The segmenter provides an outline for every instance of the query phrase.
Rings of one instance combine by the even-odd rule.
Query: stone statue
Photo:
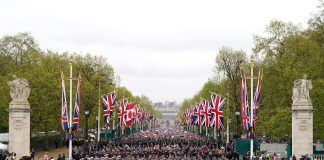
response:
[[[296,80],[294,81],[293,94],[292,98],[293,102],[293,104],[297,103],[297,101],[305,101],[310,103],[311,105],[311,101],[309,95],[309,90],[312,89],[312,84],[311,80],[307,80],[307,76],[306,73],[303,77],[303,79]]]
[[[27,102],[27,98],[29,97],[30,91],[29,84],[27,80],[25,79],[17,78],[17,76],[15,75],[13,75],[13,80],[10,82],[9,80],[8,84],[10,88],[10,95],[12,99],[12,102]]]

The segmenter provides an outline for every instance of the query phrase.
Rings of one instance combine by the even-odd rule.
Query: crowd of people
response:
[[[233,150],[233,146],[218,142],[211,137],[204,136],[173,127],[162,127],[162,128],[143,131],[139,131],[128,136],[123,136],[110,140],[100,140],[95,146],[89,147],[92,149],[85,150],[83,146],[79,145],[75,145],[73,149],[72,157],[77,160],[84,159],[86,160],[91,159],[97,159],[118,160],[122,159],[135,160],[147,159],[154,160],[167,160],[171,159],[180,160],[186,160],[205,159],[209,160],[224,159],[239,159],[239,154]],[[279,155],[272,155],[266,152],[259,151],[254,154],[256,155],[255,159],[264,160],[278,159]],[[64,154],[57,157],[50,157],[46,154],[40,159],[47,160],[63,160],[68,159]],[[10,154],[7,152],[0,154],[0,160],[15,159],[15,155]],[[25,157],[22,159],[34,159],[32,155],[31,157]],[[247,155],[242,157],[244,159],[249,159],[248,153]],[[301,158],[308,160],[308,156]]]
[[[238,159],[239,155],[233,151],[231,147],[218,147],[217,143],[214,139],[205,136],[201,136],[197,134],[174,128],[167,127],[169,128],[162,128],[154,130],[143,131],[137,132],[127,137],[123,137],[117,138],[113,140],[107,140],[100,141],[97,145],[96,150],[90,152],[86,152],[81,150],[78,152],[74,152],[73,159],[90,159],[94,158],[111,159],[157,159],[161,160],[166,159]]]

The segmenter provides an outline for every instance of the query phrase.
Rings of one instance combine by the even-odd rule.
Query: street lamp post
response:
[[[86,121],[85,134],[85,142],[84,140],[85,144],[84,143],[85,146],[84,147],[85,153],[88,153],[88,125],[89,113],[90,113],[87,109],[85,112]]]
[[[227,122],[227,138],[226,143],[229,144],[229,126],[231,122],[231,119],[228,119]]]
[[[238,132],[239,124],[239,119],[240,113],[239,106],[236,106],[236,112],[235,113],[237,122],[236,131],[237,136],[239,137],[239,130]]]

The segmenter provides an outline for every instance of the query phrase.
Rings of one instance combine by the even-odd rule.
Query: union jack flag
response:
[[[196,108],[197,107],[193,106],[191,108],[191,115],[190,120],[190,124],[196,124],[194,123],[197,118],[197,115],[195,114],[196,110]]]
[[[134,109],[134,113],[133,114],[134,118],[134,122],[136,123],[140,123],[140,106],[138,105],[136,105]]]
[[[147,111],[143,110],[143,117],[145,122],[148,123],[149,121],[149,113]]]
[[[244,75],[244,78],[242,78],[240,86],[241,107],[242,123],[243,126],[246,131],[249,131],[250,127],[250,121],[248,105],[248,99],[247,92],[246,79]]]
[[[191,112],[189,108],[185,113],[186,119],[186,125],[190,125],[191,117]]]
[[[111,114],[112,115],[114,108],[116,97],[116,93],[112,92],[113,93],[110,93],[102,97],[103,109],[104,119],[104,123],[105,127],[109,122]]]
[[[125,122],[124,121],[124,117],[126,113],[126,107],[128,104],[128,100],[124,98],[124,99],[121,100],[119,106],[118,110],[119,126],[122,127],[123,127]]]
[[[80,124],[80,89],[81,81],[79,77],[78,80],[78,81],[76,93],[75,103],[74,112],[73,120],[72,131],[77,131]]]
[[[260,101],[260,93],[262,85],[262,77],[258,79],[257,87],[254,95],[254,99],[253,114],[253,124],[252,126],[255,131],[256,127],[257,113],[257,112]]]
[[[193,106],[192,108],[193,112],[192,110],[191,124],[197,125],[196,124],[195,122],[197,121],[197,115],[196,114],[197,110],[196,106]]]
[[[143,122],[144,118],[144,109],[142,109],[139,107],[138,115],[140,123]]]
[[[211,127],[216,127],[214,128],[220,129],[224,128],[223,121],[224,117],[222,108],[225,102],[225,98],[222,98],[221,96],[214,93],[212,93],[211,96],[211,111],[212,115],[211,120]]]
[[[202,108],[200,104],[196,104],[195,111],[196,118],[194,122],[194,124],[198,125],[199,127],[201,124],[201,119],[202,117],[201,112]]]
[[[61,101],[61,126],[63,130],[64,131],[68,131],[69,127],[68,115],[67,111],[67,107],[66,94],[65,89],[64,78],[62,78],[61,83],[61,87],[62,91],[61,96],[62,94]]]
[[[210,116],[211,118],[210,109],[209,103],[208,101],[203,99],[201,102],[201,105],[203,110],[201,112],[203,116],[202,122],[201,125],[204,126],[209,126],[210,124]]]

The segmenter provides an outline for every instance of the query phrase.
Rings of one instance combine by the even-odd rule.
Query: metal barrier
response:
[[[313,160],[324,160],[324,155],[322,154],[314,154],[313,156]]]
[[[31,148],[33,148],[37,151],[41,150],[45,150],[54,149],[56,146],[56,142],[58,145],[58,147],[64,146],[65,145],[63,141],[65,141],[64,140],[61,135],[50,135],[46,137],[47,141],[47,143],[44,136],[34,137],[32,137],[30,142]]]

